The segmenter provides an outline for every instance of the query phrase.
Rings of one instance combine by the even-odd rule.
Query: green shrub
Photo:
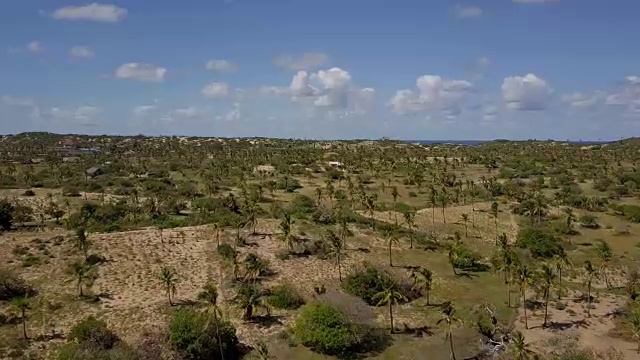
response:
[[[593,229],[597,229],[601,226],[597,223],[597,219],[595,216],[588,214],[584,214],[586,215],[583,215],[579,218],[580,226],[584,228]]]
[[[364,268],[353,273],[344,278],[342,285],[342,289],[349,294],[359,297],[369,304],[374,306],[378,304],[378,300],[374,299],[375,295],[391,286],[394,286],[404,292],[405,297],[409,298],[410,296],[409,292],[399,285],[396,280],[391,277],[387,272],[373,266],[369,264],[365,264]]]
[[[548,231],[548,230],[540,228],[527,227],[519,231],[516,246],[520,248],[529,250],[534,258],[544,258],[548,259],[556,255],[562,254],[565,250],[562,246],[561,241]]]
[[[267,299],[268,304],[275,308],[280,309],[294,310],[299,308],[300,306],[304,305],[305,301],[295,288],[287,284],[283,284],[275,287],[270,290],[270,294]]]
[[[352,323],[344,314],[334,307],[328,304],[320,303],[312,303],[304,306],[296,320],[293,327],[293,332],[296,339],[305,346],[316,352],[323,354],[337,356],[345,356],[367,350],[367,341],[374,337],[367,338],[371,330],[365,326]]]
[[[35,196],[35,192],[32,190],[31,189],[27,189],[23,194],[23,196],[31,197]]]
[[[222,351],[225,360],[230,360],[239,359],[240,353],[238,347],[239,343],[235,329],[230,323],[219,320],[218,326],[215,326],[214,319],[210,314],[200,312],[190,309],[180,309],[172,317],[169,324],[169,343],[183,358],[194,360],[220,359]]]
[[[288,208],[291,214],[310,214],[314,212],[316,208],[316,206],[313,199],[306,195],[298,194],[291,201]]]
[[[35,295],[35,291],[20,277],[9,271],[4,269],[0,269],[0,301],[6,301],[10,300],[14,298]]]
[[[13,222],[13,218],[14,206],[9,200],[5,199],[0,199],[0,230],[3,230],[7,231],[11,230]]]
[[[79,343],[87,343],[92,345],[92,347],[103,349],[111,349],[119,339],[115,333],[109,329],[104,321],[99,320],[92,316],[91,316],[72,327],[69,333],[69,339],[73,340]]]
[[[480,254],[465,246],[458,246],[455,250],[455,255],[453,258],[453,264],[456,268],[464,270],[474,270],[484,268],[480,262],[482,258]]]
[[[236,258],[237,254],[237,251],[229,244],[224,243],[217,247],[217,253],[225,260],[230,261]]]

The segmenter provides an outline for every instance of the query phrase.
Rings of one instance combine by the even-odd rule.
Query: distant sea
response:
[[[495,141],[503,141],[501,140],[405,140],[405,142],[411,143],[415,143],[427,145],[444,144],[458,145],[471,146],[475,146]],[[578,145],[592,145],[605,144],[611,141],[555,141],[560,142]]]

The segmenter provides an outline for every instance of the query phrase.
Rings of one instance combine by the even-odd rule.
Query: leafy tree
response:
[[[174,269],[167,267],[163,267],[159,275],[159,279],[163,285],[165,289],[165,293],[167,297],[170,306],[173,306],[173,298],[175,295],[177,289],[176,286],[178,281],[176,273]]]
[[[21,313],[21,318],[23,334],[23,339],[28,339],[26,327],[27,318],[26,314],[27,310],[31,310],[30,300],[26,297],[17,297],[12,300],[11,303],[12,306]]]
[[[378,301],[377,306],[388,306],[389,310],[390,328],[390,333],[394,332],[393,306],[403,301],[407,301],[407,299],[395,284],[391,284],[387,288],[373,296],[373,299]]]
[[[240,358],[239,341],[236,335],[236,330],[229,322],[219,321],[217,329],[208,325],[212,322],[212,315],[206,312],[200,312],[190,309],[180,309],[174,313],[169,322],[169,343],[176,351],[186,359],[199,360],[218,359],[235,360]]]
[[[630,313],[628,317],[629,324],[633,333],[633,337],[637,339],[637,351],[636,349],[637,354],[640,354],[640,307],[636,306],[632,308]]]
[[[275,308],[282,309],[293,310],[297,309],[305,303],[303,297],[299,294],[295,288],[290,285],[286,284],[282,284],[270,289],[269,294],[266,300],[269,305]]]

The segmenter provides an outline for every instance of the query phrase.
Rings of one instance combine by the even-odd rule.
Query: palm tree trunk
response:
[[[511,302],[511,283],[507,282],[508,284],[508,306],[510,309],[512,305]]]
[[[525,323],[525,329],[529,329],[528,326],[527,312],[526,305],[526,292],[524,286],[522,289],[522,302],[524,311]]]
[[[426,290],[426,305],[429,306],[430,304],[430,291],[428,290]]]
[[[26,330],[26,318],[25,309],[22,309],[21,316],[23,331],[23,335],[24,339],[28,339],[28,336]]]
[[[446,225],[445,210],[445,206],[443,203],[442,210],[443,221]]]
[[[545,311],[544,316],[543,327],[546,327],[547,325],[548,311],[549,291],[550,293],[549,289],[546,289],[545,292]]]
[[[342,282],[341,265],[341,258],[339,253],[337,257],[337,262],[339,277],[339,281]]]
[[[590,311],[591,303],[591,281],[589,281],[588,284],[588,291],[587,308],[587,313],[588,317],[591,317]]]
[[[559,280],[558,292],[557,294],[558,300],[561,300],[562,292],[562,268],[561,266],[558,270]]]
[[[449,325],[449,327],[448,331],[450,347],[451,357],[452,360],[456,360],[452,336],[451,325]]]
[[[391,242],[388,247],[389,259],[389,266],[392,267],[393,267],[392,258],[392,249]]]
[[[219,326],[217,314],[217,309],[214,308],[214,318],[216,329],[216,334],[217,336],[221,360],[224,360],[224,353],[221,339],[219,331]]]
[[[392,303],[390,300],[389,306],[390,324],[390,333],[393,334],[394,332],[394,326],[393,309]]]

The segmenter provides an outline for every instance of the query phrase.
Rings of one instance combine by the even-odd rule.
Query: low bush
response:
[[[31,189],[27,189],[23,194],[23,196],[31,197],[35,196],[35,192],[32,190]]]
[[[388,273],[369,264],[365,264],[364,268],[353,273],[344,278],[342,285],[342,289],[346,292],[362,299],[370,305],[375,306],[378,304],[378,300],[374,299],[376,294],[392,286],[394,286],[402,291],[406,298],[410,298],[411,296],[410,292],[402,286]]]
[[[541,228],[526,227],[520,231],[515,245],[520,248],[529,250],[534,258],[543,258],[547,259],[551,258],[555,255],[560,255],[565,251],[560,240],[548,231],[547,229]]]
[[[8,270],[0,269],[0,301],[8,301],[14,298],[34,295],[35,293],[34,289],[23,280],[20,276],[16,275]]]
[[[297,309],[305,303],[304,299],[302,297],[295,288],[287,284],[283,284],[275,287],[270,290],[270,294],[267,298],[268,304],[273,307],[279,309],[293,310]]]
[[[597,223],[597,219],[595,216],[588,214],[584,214],[586,215],[583,215],[579,218],[580,226],[584,228],[593,229],[597,229],[601,226]]]
[[[104,321],[99,320],[92,316],[91,316],[72,327],[69,333],[69,339],[73,340],[80,343],[89,343],[98,348],[107,349],[112,348],[119,339],[115,333],[109,329]]]
[[[198,360],[219,359],[223,356],[225,360],[230,360],[239,359],[241,354],[238,347],[239,343],[235,328],[228,322],[219,320],[216,327],[213,318],[210,314],[200,312],[190,309],[180,309],[172,317],[169,324],[169,343],[184,359]]]
[[[60,349],[57,356],[58,360],[136,360],[140,359],[140,355],[128,345],[119,339],[117,335],[107,327],[106,323],[91,316],[73,326],[69,333],[69,342]]]

